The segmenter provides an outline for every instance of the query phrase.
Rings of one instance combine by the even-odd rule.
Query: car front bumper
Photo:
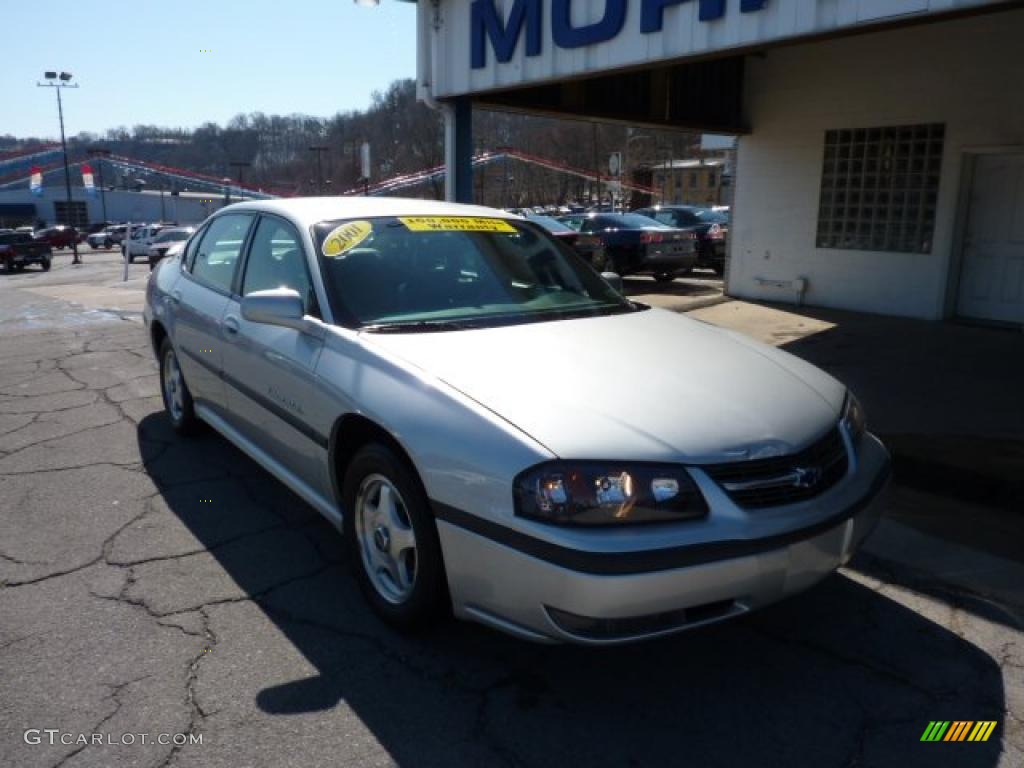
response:
[[[614,644],[665,635],[739,615],[810,588],[847,562],[879,521],[889,476],[889,458],[882,444],[868,436],[857,475],[844,482],[847,500],[833,510],[828,499],[837,496],[830,490],[821,497],[814,523],[759,539],[734,542],[704,542],[693,547],[656,551],[649,570],[636,566],[638,552],[602,553],[600,559],[549,557],[552,549],[523,547],[467,528],[459,519],[439,513],[438,525],[455,614],[530,640],[598,645]],[[676,550],[682,567],[672,567]]]

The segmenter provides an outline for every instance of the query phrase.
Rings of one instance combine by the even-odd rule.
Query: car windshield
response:
[[[632,229],[665,228],[664,224],[649,217],[633,213],[626,213],[624,214],[606,214],[595,217],[597,221],[601,226],[609,228]]]
[[[709,209],[692,209],[692,214],[705,223],[725,223],[728,221],[727,217],[720,212]]]
[[[526,222],[480,217],[417,216],[328,221],[312,227],[325,284],[340,322],[373,331],[388,332],[465,329],[632,312],[639,309],[612,288],[578,256],[539,227]]]
[[[535,215],[531,215],[527,217],[529,221],[533,221],[552,233],[570,233],[575,231],[573,228],[562,222],[548,216]]]

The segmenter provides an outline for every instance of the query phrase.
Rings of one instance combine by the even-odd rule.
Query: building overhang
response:
[[[437,100],[463,96],[486,108],[661,127],[739,134],[750,132],[743,113],[744,70],[747,56],[762,55],[772,48],[1020,6],[1015,0],[788,0],[605,0],[584,3],[563,0],[420,0],[421,45],[429,45],[429,55],[420,55],[420,81]]]

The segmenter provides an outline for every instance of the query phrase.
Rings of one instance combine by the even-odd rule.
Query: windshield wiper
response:
[[[474,329],[483,327],[482,323],[452,320],[421,320],[417,321],[369,324],[359,327],[360,331],[376,333],[394,333],[429,332]]]

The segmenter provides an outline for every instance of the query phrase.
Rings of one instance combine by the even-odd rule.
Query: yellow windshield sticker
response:
[[[341,256],[361,243],[373,233],[373,227],[371,223],[363,220],[348,222],[339,226],[329,233],[323,242],[321,251],[325,257],[335,258]]]
[[[399,217],[399,219],[409,230],[417,232],[437,232],[458,231],[467,232],[471,231],[484,232],[515,233],[516,229],[506,220],[494,218],[443,216],[415,216],[413,217]]]

